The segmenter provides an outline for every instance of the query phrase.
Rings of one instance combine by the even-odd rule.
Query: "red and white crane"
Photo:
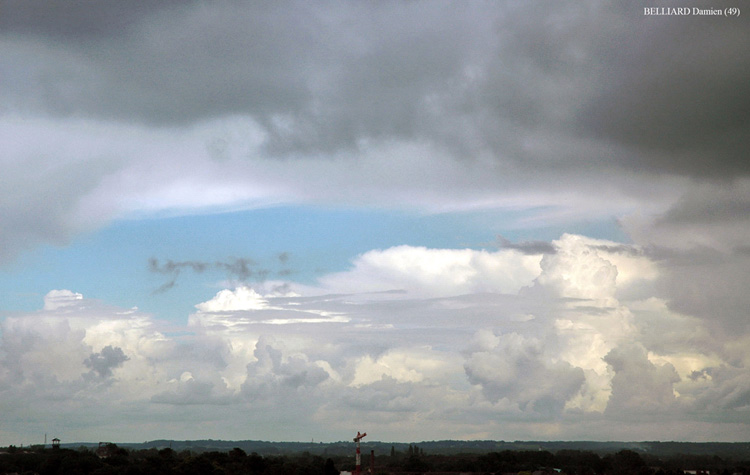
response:
[[[360,434],[358,430],[357,436],[353,439],[356,444],[356,466],[355,470],[354,475],[361,475],[361,463],[360,444],[360,440],[368,434],[364,433]]]

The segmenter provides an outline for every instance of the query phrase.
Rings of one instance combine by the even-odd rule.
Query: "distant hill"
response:
[[[481,454],[506,450],[517,451],[542,450],[554,453],[561,450],[574,450],[589,451],[602,455],[616,452],[626,449],[658,457],[668,457],[676,455],[711,456],[715,455],[725,459],[750,460],[750,442],[729,443],[719,442],[692,443],[682,442],[657,442],[653,441],[633,442],[557,441],[493,441],[489,440],[461,441],[457,440],[425,441],[409,443],[372,441],[362,440],[362,452],[366,454],[373,450],[378,455],[389,455],[392,448],[398,452],[406,452],[410,445],[416,445],[427,454]],[[344,441],[327,443],[319,442],[277,442],[250,440],[231,441],[221,440],[186,440],[182,441],[161,439],[142,443],[121,443],[117,446],[138,450],[153,448],[171,448],[176,451],[188,450],[193,452],[228,451],[234,448],[240,448],[249,454],[254,452],[261,455],[286,455],[307,452],[314,455],[337,456],[354,454],[354,442]],[[94,447],[98,443],[69,443],[62,446],[73,448],[83,446]]]

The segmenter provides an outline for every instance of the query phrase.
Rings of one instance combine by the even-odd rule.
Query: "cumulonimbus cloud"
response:
[[[286,283],[291,291],[280,294],[244,286],[220,291],[213,299],[198,304],[186,327],[158,330],[165,325],[137,311],[108,307],[67,290],[50,291],[43,310],[3,320],[1,343],[4,407],[23,393],[25,398],[63,396],[73,411],[90,411],[90,404],[82,404],[81,391],[107,411],[117,411],[110,399],[138,407],[145,415],[169,406],[194,406],[221,419],[228,406],[234,411],[263,410],[251,420],[270,431],[271,413],[288,411],[283,419],[304,426],[357,413],[385,432],[394,430],[402,417],[428,417],[449,434],[488,432],[499,438],[504,432],[487,420],[538,421],[564,425],[575,418],[594,432],[600,419],[621,420],[645,404],[662,417],[674,417],[673,424],[700,425],[690,411],[710,409],[718,419],[706,425],[707,431],[730,413],[745,408],[748,374],[740,362],[749,359],[743,338],[716,341],[697,318],[673,313],[662,299],[643,293],[637,281],[654,279],[647,254],[620,250],[616,243],[567,234],[551,243],[558,252],[536,255],[537,270],[503,290],[456,286],[452,294],[436,276],[474,275],[476,279],[490,278],[501,267],[512,267],[532,256],[510,248],[493,254],[405,247],[382,250],[355,261],[347,276],[367,290],[398,284],[405,292],[332,293],[344,275],[332,276],[321,289]],[[175,431],[193,421],[172,420]],[[122,422],[127,433],[137,434],[135,426]],[[457,424],[454,417],[463,411],[468,418]],[[638,292],[620,292],[620,286],[639,288]],[[684,343],[704,339],[700,348]],[[654,331],[662,331],[663,339],[651,338]],[[426,258],[436,256],[444,261],[434,263]],[[48,417],[33,412],[26,417]],[[596,284],[603,277],[610,285]]]

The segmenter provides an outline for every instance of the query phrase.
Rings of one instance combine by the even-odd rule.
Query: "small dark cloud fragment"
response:
[[[556,247],[551,243],[546,241],[523,241],[515,243],[512,242],[501,235],[497,235],[497,243],[500,248],[515,250],[526,255],[549,254],[555,254],[557,251]]]
[[[285,264],[288,262],[290,255],[288,252],[281,252],[277,257],[280,263]]]
[[[113,369],[121,366],[124,362],[130,360],[120,347],[115,347],[108,345],[103,348],[100,353],[92,353],[89,357],[84,360],[84,365],[91,369],[87,377],[97,377],[101,379],[111,378]]]
[[[159,286],[152,294],[164,293],[177,285],[177,280],[183,271],[191,271],[197,274],[213,271],[223,272],[231,280],[242,283],[252,280],[262,282],[266,280],[272,273],[271,269],[258,268],[258,262],[249,258],[231,258],[224,261],[207,262],[201,261],[175,261],[168,259],[163,262],[153,256],[148,263],[149,272],[171,276],[170,280]],[[286,275],[292,272],[281,270],[278,275]]]
[[[254,260],[245,258],[237,258],[224,262],[218,261],[213,264],[218,269],[226,271],[229,276],[237,280],[243,281],[247,280],[258,272],[250,267],[257,265],[258,264]]]
[[[164,293],[176,286],[177,276],[175,275],[171,280],[161,285],[151,293],[154,295]]]
[[[688,376],[690,380],[694,381],[701,380],[705,380],[709,379],[710,375],[710,371],[708,369],[704,369],[700,371],[694,371]]]
[[[149,270],[156,273],[169,274],[178,273],[183,269],[190,269],[197,273],[201,273],[205,271],[210,264],[198,261],[173,261],[169,259],[164,262],[164,264],[160,264],[159,260],[155,258],[149,258]]]
[[[148,267],[150,272],[167,275],[171,275],[171,279],[160,286],[152,292],[152,295],[157,294],[164,293],[176,286],[177,280],[183,270],[191,270],[196,273],[202,273],[210,266],[206,263],[197,261],[173,261],[169,259],[162,263],[157,259],[152,257],[149,261]]]
[[[618,244],[614,245],[597,245],[589,246],[593,249],[613,254],[618,254],[632,256],[640,256],[644,254],[643,250],[631,245],[623,244]]]
[[[284,295],[290,293],[292,289],[290,284],[287,282],[284,283],[273,287],[272,291],[277,294]]]

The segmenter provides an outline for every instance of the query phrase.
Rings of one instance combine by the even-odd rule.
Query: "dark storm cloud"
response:
[[[733,334],[746,331],[748,327],[746,310],[750,304],[750,294],[744,290],[750,285],[750,255],[743,251],[750,240],[750,189],[747,181],[738,180],[727,183],[705,183],[691,186],[673,206],[660,215],[652,217],[645,225],[628,227],[637,241],[646,243],[643,247],[646,255],[659,263],[661,273],[654,286],[675,311],[704,318],[713,331],[723,334]]]
[[[307,84],[312,59],[311,42],[305,30],[316,21],[303,3],[291,9],[277,3],[261,4],[222,3],[208,7],[197,3],[185,3],[169,8],[138,3],[130,8],[100,1],[90,12],[88,2],[71,4],[69,8],[57,7],[65,12],[60,24],[28,12],[29,8],[12,3],[8,21],[15,23],[13,17],[20,17],[19,25],[5,33],[9,37],[29,41],[43,41],[35,47],[51,56],[70,54],[69,61],[80,63],[66,71],[65,78],[75,78],[72,84],[62,77],[38,86],[47,94],[41,106],[53,114],[78,114],[91,117],[123,119],[164,125],[189,122],[234,113],[249,113],[262,122],[269,122],[272,115],[293,113],[308,102]],[[45,80],[48,62],[43,55],[37,55],[23,68],[31,81],[38,82]],[[118,15],[120,8],[128,13]],[[44,12],[44,6],[34,10]]]
[[[714,192],[710,194],[705,193],[699,194],[694,193],[686,197],[669,210],[654,224],[660,225],[701,224],[712,224],[729,223],[741,219],[750,219],[750,196],[746,196],[739,193],[728,193],[724,191]]]
[[[582,132],[622,144],[636,151],[630,158],[632,167],[649,170],[694,176],[722,177],[749,174],[750,164],[745,158],[746,144],[750,136],[750,60],[739,45],[748,43],[747,21],[721,17],[721,22],[694,15],[675,22],[663,17],[648,17],[636,12],[647,4],[629,2],[624,9],[615,25],[608,47],[603,48],[597,58],[599,79],[593,86],[586,100],[576,114]]]
[[[96,0],[73,0],[62,2],[52,2],[41,0],[3,0],[0,18],[0,30],[17,34],[28,34],[68,41],[85,41],[100,40],[120,36],[146,17],[163,10],[180,4],[185,5],[191,3],[168,0],[157,2],[144,2],[136,0],[124,0],[116,2],[104,2]]]
[[[683,257],[681,261],[668,260],[662,264],[663,273],[656,285],[657,289],[669,298],[671,308],[682,313],[697,316],[705,320],[712,329],[720,334],[734,334],[746,332],[750,329],[747,310],[750,306],[750,296],[747,291],[750,285],[750,256],[738,254],[732,256],[716,255],[714,251],[711,255],[712,259],[706,258],[701,262],[698,252],[689,253]]]
[[[486,2],[457,5],[446,2],[287,2],[261,3],[205,3],[69,2],[31,6],[24,1],[5,4],[3,38],[31,42],[44,54],[28,55],[16,74],[21,80],[6,104],[33,104],[53,114],[76,114],[167,125],[189,123],[232,114],[250,115],[266,130],[266,151],[282,154],[328,152],[357,148],[363,140],[384,139],[428,140],[463,158],[489,152],[498,160],[523,169],[562,168],[611,167],[716,177],[750,172],[741,155],[748,130],[750,60],[737,46],[747,41],[746,20],[724,18],[656,18],[644,16],[642,5],[599,2],[553,3]],[[69,57],[65,76],[50,70],[47,57]],[[585,145],[587,141],[601,142],[594,152]]]
[[[746,290],[750,284],[750,256],[736,251],[732,254],[725,254],[710,248],[702,247],[678,251],[669,248],[656,247],[645,250],[645,255],[659,263],[660,276],[650,285],[655,296],[664,298],[671,310],[680,314],[694,316],[703,321],[713,334],[728,338],[732,335],[743,334],[749,330],[747,311],[750,305],[750,296]],[[691,340],[691,344],[698,346],[698,342]]]
[[[720,264],[726,260],[726,255],[714,249],[704,246],[697,246],[690,249],[676,249],[668,247],[658,246],[651,246],[643,250],[644,254],[656,262],[659,262],[664,268],[691,266],[707,265],[711,266]]]

